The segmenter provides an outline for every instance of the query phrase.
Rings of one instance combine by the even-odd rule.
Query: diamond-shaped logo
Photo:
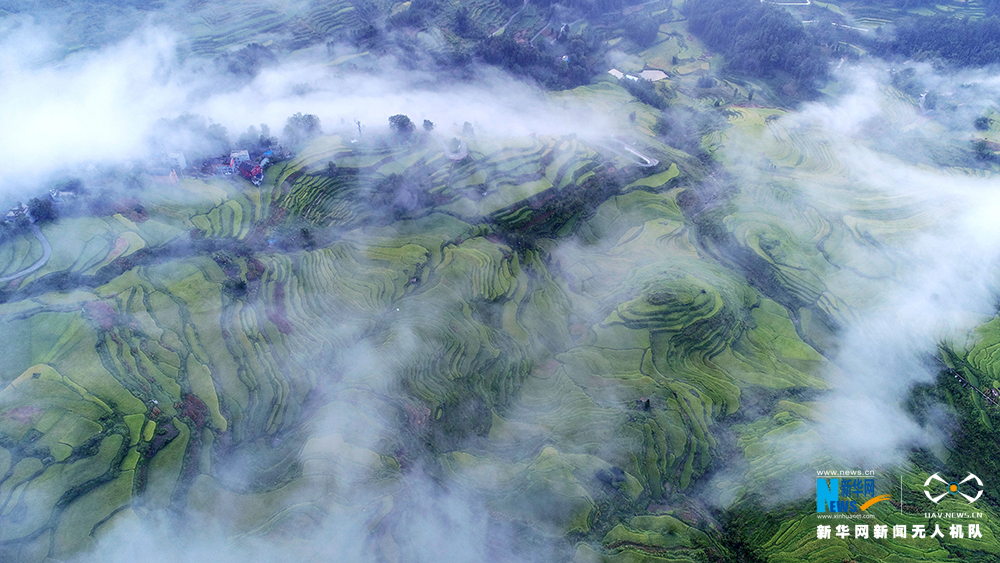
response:
[[[949,482],[935,473],[926,480],[924,486],[924,494],[930,501],[936,504],[949,495],[959,495],[963,497],[971,504],[980,498],[982,494],[983,483],[980,478],[971,473],[960,482]],[[936,496],[932,496],[931,492],[928,489],[932,487],[932,481],[937,481],[945,485],[944,492]],[[975,496],[971,496],[962,491],[964,485],[970,481],[974,481],[978,486]],[[934,485],[933,488],[940,490],[940,485]],[[971,487],[971,483],[965,487]]]

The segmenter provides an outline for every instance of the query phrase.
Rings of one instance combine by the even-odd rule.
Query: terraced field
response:
[[[550,103],[585,107],[617,132],[497,138],[470,135],[455,139],[433,133],[350,142],[337,134],[311,139],[290,159],[269,167],[259,189],[239,179],[190,179],[141,194],[143,212],[67,216],[41,226],[54,251],[42,268],[1,284],[0,288],[0,561],[39,562],[67,560],[117,542],[121,530],[166,530],[171,537],[212,537],[210,544],[252,560],[262,547],[305,560],[440,561],[454,538],[422,534],[434,526],[484,538],[479,560],[604,562],[807,561],[943,561],[960,554],[987,561],[1000,557],[1000,542],[991,529],[978,540],[817,541],[813,499],[795,488],[816,469],[839,468],[839,459],[805,446],[821,442],[817,429],[830,415],[823,403],[844,368],[835,363],[839,332],[874,307],[907,267],[906,245],[940,225],[920,194],[887,190],[864,179],[856,160],[874,155],[892,165],[929,166],[911,138],[932,138],[946,174],[987,177],[991,171],[962,164],[964,136],[928,118],[917,100],[888,85],[877,90],[878,117],[843,132],[781,109],[754,106],[747,98],[762,87],[717,75],[721,61],[688,33],[677,7],[656,1],[633,9],[663,18],[655,44],[638,52],[615,54],[617,68],[632,73],[656,69],[670,74],[657,86],[675,106],[691,105],[725,125],[695,134],[698,158],[667,145],[654,132],[660,112],[639,102],[607,76],[573,90],[547,93]],[[340,38],[357,25],[411,9],[409,3],[334,0],[330,2],[235,2],[198,11],[187,50],[211,58],[258,40],[290,41],[293,49]],[[938,399],[992,440],[997,415],[986,398],[1000,396],[1000,318],[992,318],[966,335],[942,342],[938,362],[978,390],[929,385]],[[925,504],[920,493],[928,473],[909,462],[879,477],[878,490],[902,487],[916,503],[875,505],[868,524],[924,524],[923,512],[964,510],[958,503]],[[483,30],[499,32],[516,8],[497,0],[443,3],[433,17],[450,26],[462,7]],[[20,234],[0,244],[0,279],[25,269],[44,253],[36,238]],[[546,23],[544,10],[530,4],[502,30],[526,41]],[[885,11],[844,4],[863,26],[882,25]],[[979,16],[980,4],[925,9]],[[983,502],[985,520],[997,516],[996,505]],[[693,87],[702,76],[713,76],[713,88]],[[572,32],[590,33],[592,24],[578,20]]]
[[[426,475],[472,499],[487,530],[510,543],[554,550],[570,561],[700,561],[733,556],[716,503],[761,526],[761,550],[771,561],[944,560],[956,549],[937,540],[817,543],[811,499],[757,509],[748,498],[838,462],[826,454],[789,456],[800,444],[813,442],[834,366],[826,354],[837,330],[872,305],[904,262],[895,249],[935,223],[913,197],[893,195],[857,181],[836,137],[779,110],[732,106],[722,111],[729,125],[704,140],[728,170],[750,170],[708,223],[693,202],[713,185],[692,158],[645,135],[656,114],[631,100],[618,85],[599,83],[563,95],[622,118],[636,110],[634,137],[588,139],[555,135],[500,139],[466,137],[467,155],[456,162],[445,153],[446,138],[371,146],[331,136],[311,140],[294,158],[270,167],[259,189],[241,180],[194,180],[144,195],[144,216],[67,217],[42,227],[55,248],[47,266],[3,287],[0,328],[11,343],[0,351],[0,560],[39,562],[89,550],[118,529],[160,521],[171,530],[206,521],[234,551],[260,545],[324,551],[329,532],[365,522],[357,538],[387,562],[422,550],[413,515],[424,514]],[[994,319],[952,352],[950,367],[980,388],[997,387]],[[34,260],[40,252],[27,237],[0,245],[10,272]],[[885,503],[871,510],[877,524],[917,523],[917,512]],[[884,90],[887,119],[915,124],[912,102]],[[918,496],[927,473],[912,468],[882,477]],[[1000,544],[989,530],[983,538],[958,545],[985,557],[1000,553]],[[650,168],[625,155],[624,145],[659,160]]]
[[[879,26],[884,26],[909,15],[928,16],[967,17],[973,19],[983,18],[986,14],[985,9],[981,2],[974,0],[963,1],[957,0],[951,2],[931,3],[926,3],[903,9],[882,5],[875,5],[852,2],[841,2],[837,3],[839,7],[851,15],[854,24],[863,27],[873,30]]]
[[[666,16],[662,16],[668,23],[661,24],[656,43],[636,55],[644,62],[644,68],[660,70],[682,76],[694,75],[699,77],[711,68],[712,56],[699,41],[688,32],[685,26],[683,17],[674,9]]]
[[[277,2],[250,0],[209,4],[199,9],[185,11],[186,21],[172,22],[183,28],[187,37],[186,46],[193,55],[212,57],[239,49],[252,42],[267,43],[277,40],[287,41],[287,47],[294,49],[346,38],[350,31],[360,26],[365,12],[368,18],[390,13],[391,3],[379,2],[357,2],[357,6],[349,0]]]
[[[320,225],[344,228],[371,221],[379,213],[390,211],[400,216],[424,215],[431,209],[473,223],[485,220],[501,225],[504,229],[543,228],[554,233],[579,219],[582,199],[595,190],[601,191],[605,176],[619,170],[624,174],[636,174],[638,160],[622,150],[606,149],[605,145],[619,143],[609,140],[588,143],[571,136],[533,136],[529,138],[498,141],[470,138],[463,141],[468,148],[468,156],[457,163],[448,159],[442,142],[428,141],[416,149],[391,149],[360,154],[338,137],[321,139],[307,147],[299,157],[269,174],[266,184],[276,205],[288,211],[288,217],[303,218]],[[337,171],[311,172],[329,162],[342,163]],[[663,184],[678,173],[675,165],[672,176],[663,177]],[[667,158],[674,155],[664,147]]]
[[[865,186],[854,177],[850,163],[842,161],[836,148],[841,139],[817,135],[815,129],[789,120],[780,111],[731,107],[727,112],[731,127],[718,135],[718,156],[734,167],[752,166],[765,172],[760,177],[744,183],[735,201],[740,208],[754,211],[730,215],[723,221],[740,245],[762,259],[776,281],[801,306],[844,326],[854,318],[853,310],[867,307],[885,288],[884,284],[898,276],[901,265],[891,248],[933,224],[933,219],[915,198],[888,194]],[[810,185],[808,199],[801,188]],[[810,335],[821,342],[821,335]],[[812,329],[802,326],[807,335]]]
[[[5,348],[0,397],[0,484],[3,558],[30,561],[66,556],[91,546],[115,526],[180,513],[210,515],[222,506],[241,514],[228,531],[235,537],[279,536],[316,510],[327,512],[374,500],[320,493],[347,474],[380,475],[389,482],[406,478],[402,469],[424,454],[420,442],[432,440],[444,466],[464,477],[476,464],[460,447],[475,436],[502,435],[507,423],[566,426],[555,413],[566,407],[617,419],[616,409],[594,404],[554,359],[574,346],[566,320],[571,305],[543,250],[504,242],[513,233],[551,233],[591,214],[585,195],[594,193],[597,175],[617,166],[628,179],[648,172],[573,137],[534,137],[501,141],[468,138],[469,156],[457,163],[445,157],[440,143],[380,150],[357,149],[331,136],[315,140],[293,160],[270,169],[261,190],[242,182],[184,180],[170,191],[151,192],[143,202],[147,214],[134,222],[123,216],[66,218],[43,227],[56,246],[47,266],[6,286],[0,319],[5,336],[26,345]],[[566,483],[549,472],[575,471],[581,479],[565,513],[539,523],[559,534],[588,532],[594,503],[590,472],[611,468],[610,461],[581,451],[577,429],[562,444],[477,454],[482,464],[510,464],[513,477],[533,484],[520,496],[493,495],[490,506],[513,520],[542,518],[522,501],[563,498]],[[686,472],[685,483],[706,464],[708,442],[692,447],[687,471],[653,441],[670,427],[676,447],[688,410],[679,403],[654,426],[636,426],[631,437],[662,459],[652,465],[629,462],[631,497],[660,484],[663,471]],[[634,184],[630,202],[674,184],[683,172],[669,162]],[[301,225],[323,234],[318,242],[286,253],[269,250]],[[26,238],[3,245],[12,272],[39,253]],[[563,405],[551,383],[574,389],[585,405]],[[355,411],[348,426],[333,424],[317,434],[313,425],[341,417]],[[52,281],[70,277],[76,287],[67,293]],[[525,392],[555,404],[529,406]],[[389,529],[382,542],[406,543]],[[639,356],[622,368],[639,374]],[[698,419],[698,429],[710,424],[711,409]],[[355,421],[367,420],[367,433],[354,432]]]
[[[739,171],[738,190],[718,213],[725,232],[711,232],[713,254],[748,272],[750,278],[783,308],[764,299],[750,309],[757,328],[743,333],[747,339],[762,328],[765,311],[793,321],[796,334],[785,339],[772,332],[762,339],[773,354],[782,348],[777,342],[804,342],[829,356],[837,331],[856,322],[862,312],[871,310],[905,273],[909,258],[898,250],[937,228],[939,219],[926,203],[927,193],[887,192],[869,185],[846,156],[873,158],[862,146],[881,151],[887,146],[877,136],[886,130],[919,132],[919,137],[936,136],[935,150],[945,152],[957,141],[941,125],[922,117],[916,102],[890,87],[879,92],[880,122],[852,133],[850,138],[818,128],[795,115],[771,109],[729,106],[724,111],[729,127],[708,135],[704,142],[730,170]],[[787,395],[770,391],[767,396],[777,396],[769,416],[730,426],[745,462],[742,486],[739,479],[720,478],[712,484],[721,498],[744,499],[737,515],[761,534],[762,556],[769,561],[924,561],[951,560],[958,549],[978,550],[989,561],[1000,547],[995,536],[985,536],[977,545],[927,540],[916,542],[816,541],[816,527],[826,522],[810,515],[812,497],[781,509],[754,504],[753,496],[771,490],[767,483],[789,483],[813,467],[837,464],[837,459],[804,454],[791,460],[787,453],[819,439],[813,427],[826,416],[808,397],[820,397],[823,382],[789,375],[784,387],[769,377],[766,381],[735,382],[743,395],[752,391],[751,383],[796,390]],[[988,399],[998,385],[991,358],[997,340],[995,318],[966,336],[952,336],[941,344],[946,364],[977,389],[956,385],[944,393],[961,395],[964,412],[991,428],[996,415]],[[901,514],[898,505],[875,506],[870,524],[926,524],[920,513],[941,511],[929,503],[920,500]],[[909,466],[879,485],[888,489],[902,477],[906,499],[923,499],[921,492],[927,473]],[[760,373],[785,373],[775,367],[784,361],[800,371],[806,355],[776,355]],[[955,166],[942,168],[942,175],[988,177],[991,172]],[[921,157],[901,151],[877,157],[921,164]],[[734,373],[754,373],[754,369],[741,365]],[[808,374],[824,373],[827,367],[803,371]],[[729,320],[723,326],[739,326],[740,320]],[[673,269],[691,272],[692,265]],[[726,365],[713,358],[711,366]],[[686,309],[693,312],[696,299]]]

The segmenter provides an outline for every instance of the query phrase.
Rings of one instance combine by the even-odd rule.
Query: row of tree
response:
[[[874,40],[872,52],[883,57],[892,56],[920,59],[942,59],[958,66],[982,66],[1000,63],[1000,18],[994,16],[976,20],[953,18],[945,16],[902,18],[897,24],[892,35]]]
[[[527,76],[552,89],[561,89],[588,83],[592,75],[590,57],[595,48],[594,39],[577,36],[565,40],[565,44],[553,48],[544,40],[538,48],[529,43],[516,41],[509,32],[481,38],[476,45],[475,54],[480,60],[488,64],[502,67],[515,74]]]
[[[666,109],[668,104],[666,99],[657,91],[653,82],[642,78],[634,79],[626,77],[622,77],[618,81],[620,85],[636,98],[642,102],[658,109]]]
[[[150,136],[150,144],[153,152],[182,152],[189,160],[194,161],[222,154],[228,154],[233,147],[227,128],[200,115],[186,114],[170,119],[162,119],[155,123]],[[320,120],[316,115],[297,113],[287,119],[280,138],[273,136],[267,124],[261,124],[259,129],[253,125],[237,139],[237,147],[259,153],[283,144],[288,147],[293,147],[309,139],[322,134]]]
[[[406,137],[410,135],[415,130],[416,126],[409,117],[403,114],[397,114],[389,117],[390,129],[397,134]],[[435,128],[434,123],[424,118],[422,125],[423,131],[430,132]]]
[[[800,22],[783,9],[757,0],[700,0],[685,3],[683,10],[689,19],[689,29],[714,50],[725,56],[727,69],[732,72],[776,81],[806,95],[815,91],[816,82],[827,74],[828,61]]]
[[[494,35],[494,29],[475,18],[469,6],[460,6],[452,12],[445,8],[445,3],[438,0],[413,0],[407,9],[401,10],[381,21],[373,7],[372,17],[364,18],[364,22],[327,45],[329,52],[337,52],[337,39],[347,39],[358,48],[382,54],[392,52],[403,66],[419,67],[426,64],[436,64],[450,71],[460,70],[474,60],[501,67],[515,74],[528,77],[549,88],[561,89],[588,83],[593,75],[591,57],[600,43],[593,33],[571,36],[566,27],[553,42],[546,39],[530,42],[510,31]],[[428,53],[412,40],[412,30],[433,29],[446,34],[451,49],[436,53]],[[633,15],[626,23],[629,35],[640,45],[650,45],[657,37],[658,23]],[[524,0],[500,0],[508,13],[524,8]],[[589,1],[568,2],[590,14],[596,3]],[[532,0],[531,4],[536,11],[549,5],[544,0]]]
[[[278,59],[274,52],[269,48],[257,43],[250,43],[240,50],[222,55],[216,58],[216,62],[219,66],[237,77],[249,80],[255,77],[264,67],[277,65]]]

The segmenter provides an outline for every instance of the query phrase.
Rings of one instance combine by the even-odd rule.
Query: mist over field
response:
[[[268,123],[277,133],[287,117],[297,112],[315,114],[329,131],[350,132],[358,121],[373,133],[384,131],[386,116],[406,111],[419,121],[430,118],[446,132],[458,133],[465,121],[472,121],[484,133],[501,137],[522,136],[540,132],[600,137],[618,129],[613,119],[593,112],[580,102],[551,102],[540,89],[489,67],[472,71],[474,80],[438,79],[432,72],[402,68],[389,56],[377,68],[332,72],[322,61],[328,56],[325,47],[301,52],[285,64],[261,68],[254,77],[236,77],[208,59],[180,57],[179,35],[164,26],[141,28],[123,40],[92,51],[68,54],[57,63],[48,62],[61,50],[50,29],[25,21],[3,38],[0,73],[5,85],[1,93],[3,143],[10,148],[11,161],[0,174],[5,185],[29,186],[53,170],[60,171],[148,156],[150,140],[200,151],[203,139],[184,137],[182,131],[156,127],[157,121],[189,114],[206,116],[210,122],[222,125],[234,139],[249,127]]]
[[[917,143],[912,135],[900,140],[887,155],[883,143],[896,144],[897,140],[872,138],[872,130],[892,118],[911,124],[927,120],[928,111],[916,106],[901,117],[889,115],[878,93],[895,70],[886,65],[876,64],[842,68],[845,93],[839,99],[804,105],[800,111],[782,118],[788,128],[805,128],[826,142],[845,167],[843,174],[859,189],[906,201],[924,219],[922,228],[883,239],[896,264],[893,273],[867,301],[865,310],[852,312],[829,355],[837,367],[824,377],[836,389],[821,401],[827,418],[818,427],[820,439],[809,445],[814,456],[829,455],[852,467],[889,467],[901,464],[912,447],[938,450],[952,442],[948,431],[942,430],[952,413],[946,406],[941,416],[918,424],[905,406],[914,385],[932,383],[941,366],[929,360],[940,345],[963,346],[966,333],[994,316],[998,293],[996,259],[1000,249],[1000,236],[994,220],[1000,203],[995,180],[961,177],[920,166],[923,155],[912,150]],[[919,78],[958,103],[941,119],[952,125],[967,123],[994,105],[999,93],[990,73],[966,71],[951,77],[920,67]],[[804,185],[802,197],[820,199],[828,197],[821,180],[812,192]],[[930,148],[943,142],[927,133],[916,134]],[[802,456],[801,444],[787,455]],[[824,206],[837,206],[839,202],[826,200]],[[747,175],[759,175],[761,170],[746,171]]]
[[[961,62],[959,40],[916,45],[929,19],[968,15],[961,25],[988,36],[994,20],[976,4],[925,14],[891,4],[775,5],[750,1],[440,1],[316,0],[308,2],[0,3],[0,203],[0,561],[130,561],[140,556],[188,562],[291,561],[727,562],[992,560],[1000,551],[992,526],[999,502],[993,448],[1000,390],[998,302],[1000,86],[987,62]],[[818,470],[876,470],[876,492],[892,496],[868,509],[874,524],[914,523],[929,512],[968,509],[957,496],[932,505],[921,492],[930,474],[984,477],[983,538],[864,543],[866,538],[820,539],[814,485]]]

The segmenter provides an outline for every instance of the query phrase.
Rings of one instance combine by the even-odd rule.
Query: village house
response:
[[[14,221],[20,217],[27,215],[28,209],[26,205],[21,202],[19,202],[7,212],[5,216],[5,221]]]
[[[211,157],[204,160],[198,168],[201,174],[208,175],[230,175],[233,171],[231,165],[232,157],[219,156],[221,157]]]
[[[249,161],[244,161],[239,164],[237,168],[240,175],[249,180],[255,185],[259,186],[263,178],[263,171],[260,165]]]
[[[232,172],[237,172],[238,168],[241,163],[250,161],[250,156],[248,150],[241,150],[239,151],[232,151],[230,159],[230,167]]]
[[[49,197],[53,202],[58,204],[65,203],[71,200],[77,196],[77,192],[66,190],[61,190],[57,188],[49,190]]]

